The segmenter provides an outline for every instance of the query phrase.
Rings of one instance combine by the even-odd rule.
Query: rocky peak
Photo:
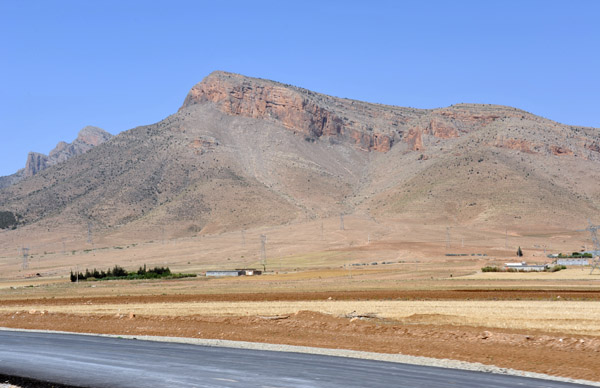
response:
[[[363,149],[385,151],[389,150],[393,141],[390,135],[355,122],[343,115],[343,110],[335,109],[333,105],[337,99],[285,84],[218,71],[212,73],[201,82],[193,87],[187,96],[180,110],[195,104],[210,102],[214,104],[224,113],[274,121],[311,139],[327,137],[348,141]],[[347,106],[349,100],[344,100]]]
[[[50,166],[67,160],[76,155],[82,154],[112,138],[111,134],[98,127],[86,126],[79,133],[76,139],[70,144],[63,141],[59,142],[54,149],[50,151],[49,155],[34,152],[30,152],[27,158],[26,166],[24,172],[24,177],[30,177]]]
[[[333,143],[350,144],[361,150],[387,152],[396,144],[404,144],[405,150],[420,152],[441,146],[465,135],[488,128],[486,132],[492,136],[486,143],[501,148],[509,148],[528,153],[542,153],[560,156],[578,155],[590,159],[600,159],[596,134],[565,126],[512,107],[487,104],[459,104],[437,109],[417,109],[370,103],[325,95],[301,88],[268,80],[248,77],[231,73],[216,71],[194,86],[187,95],[180,111],[197,104],[211,103],[225,114],[272,121],[305,137],[307,141],[328,140]]]
[[[49,157],[43,154],[34,152],[30,152],[27,158],[25,170],[25,177],[30,177],[47,168],[49,160]]]
[[[106,131],[100,128],[92,126],[87,126],[80,130],[77,137],[74,142],[78,142],[90,145],[91,146],[97,146],[110,139],[112,135]]]
[[[390,106],[328,96],[293,86],[267,80],[248,77],[216,70],[191,89],[184,101],[180,111],[195,104],[212,103],[226,114],[276,121],[285,127],[311,139],[328,138],[332,141],[350,143],[362,150],[389,151],[394,144],[400,142],[408,143],[413,150],[422,150],[422,135],[445,139],[456,137],[477,127],[484,127],[501,116],[497,114],[481,114],[471,109],[469,105],[464,105],[435,110],[427,110]]]

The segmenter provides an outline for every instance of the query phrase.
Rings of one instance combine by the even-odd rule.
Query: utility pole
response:
[[[324,229],[323,220],[321,223],[321,240],[325,239],[324,238]]]
[[[508,249],[508,237],[507,228],[505,228],[505,249]]]
[[[266,246],[267,236],[262,234],[260,235],[261,241],[261,250],[260,255],[261,253],[261,259],[263,267],[263,272],[266,272]]]
[[[29,265],[28,262],[29,252],[29,248],[27,247],[22,247],[22,254],[23,258],[22,267],[23,270],[28,269]]]
[[[344,215],[342,212],[340,215],[340,230],[344,230]]]
[[[451,228],[447,227],[446,228],[446,248],[450,248],[450,238],[449,229]]]
[[[245,247],[245,230],[243,229],[241,230],[242,246]]]

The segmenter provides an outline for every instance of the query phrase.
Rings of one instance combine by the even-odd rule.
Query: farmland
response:
[[[586,235],[560,230],[514,231],[509,234],[493,230],[454,229],[448,248],[445,227],[368,220],[360,217],[346,217],[344,230],[339,229],[339,220],[334,218],[318,223],[305,222],[267,229],[151,241],[140,240],[126,244],[100,240],[93,248],[80,243],[63,250],[49,238],[33,248],[28,269],[22,269],[22,258],[11,252],[6,241],[0,264],[0,326],[116,334],[181,336],[328,347],[449,358],[577,378],[600,380],[600,374],[593,365],[600,351],[600,273],[590,274],[588,268],[573,267],[553,273],[481,273],[481,267],[515,260],[515,246],[522,246],[527,262],[547,263],[543,243],[563,252],[586,243]],[[68,274],[73,269],[108,268],[117,264],[132,271],[142,266],[169,266],[173,271],[200,274],[198,278],[172,279],[70,282]],[[268,271],[264,275],[229,278],[208,278],[202,275],[205,270],[243,268],[264,268]],[[260,234],[267,234],[266,263],[260,259]]]

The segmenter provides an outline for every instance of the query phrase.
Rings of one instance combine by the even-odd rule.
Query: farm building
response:
[[[544,271],[549,267],[546,265],[538,265],[528,264],[525,262],[519,262],[517,263],[505,263],[505,268],[508,270],[513,270],[527,272],[540,271]]]
[[[223,270],[207,271],[205,276],[218,277],[225,277],[250,276],[261,275],[262,271],[254,269],[238,269],[234,270]]]
[[[235,277],[244,275],[244,273],[240,270],[218,270],[214,271],[206,271],[206,276],[209,277],[209,276],[216,277]]]
[[[251,269],[239,269],[236,271],[241,271],[243,272],[242,275],[250,276],[261,275],[262,273],[262,271],[255,269],[249,268]]]
[[[589,259],[575,258],[561,258],[556,260],[556,264],[558,265],[571,266],[585,266],[589,265]]]

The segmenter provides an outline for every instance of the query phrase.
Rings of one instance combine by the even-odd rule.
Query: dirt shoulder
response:
[[[260,317],[256,316],[236,317],[187,316],[183,317],[116,315],[87,315],[31,312],[7,313],[0,314],[0,326],[13,328],[40,329],[103,334],[168,336],[243,341],[344,349],[453,359],[585,380],[600,381],[600,370],[596,367],[600,361],[600,338],[591,336],[573,336],[533,331],[508,330],[466,326],[410,324],[378,319],[346,318],[306,311],[302,311],[292,315]]]

